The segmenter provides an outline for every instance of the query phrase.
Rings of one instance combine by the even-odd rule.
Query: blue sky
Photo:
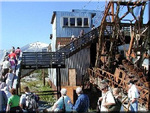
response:
[[[76,1],[72,2],[64,1],[60,2],[60,1],[55,2],[53,1],[49,1],[45,2],[41,1],[26,1],[22,2],[16,1],[11,2],[6,0],[7,1],[2,0],[0,3],[0,30],[0,49],[10,49],[12,46],[17,47],[21,47],[27,44],[32,43],[38,41],[49,44],[50,42],[49,36],[52,32],[51,27],[52,27],[50,23],[53,12],[54,11],[70,11],[73,9],[83,9],[100,10],[104,10],[105,1],[95,0],[94,1],[90,0],[85,0],[81,2]]]
[[[49,44],[50,42],[49,36],[51,33],[52,32],[51,27],[52,27],[50,23],[53,12],[54,11],[70,11],[73,9],[91,9],[96,10],[96,9],[102,2],[101,3],[95,2],[76,2],[50,2],[17,2],[13,1],[15,2],[2,2],[1,5],[1,14],[2,18],[1,25],[1,33],[2,31],[1,38],[1,44],[0,49],[9,49],[13,46],[17,47],[17,46],[21,47],[29,43],[32,43],[38,41],[43,42]]]

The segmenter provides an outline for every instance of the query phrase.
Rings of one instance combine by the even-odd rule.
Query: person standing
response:
[[[73,34],[71,37],[71,41],[70,46],[71,44],[70,50],[73,51],[75,49],[74,40],[76,40],[75,36]]]
[[[79,38],[82,37],[85,33],[83,28],[80,32]]]
[[[13,46],[12,45],[11,51],[15,51],[15,47]]]
[[[17,59],[18,60],[20,56],[21,51],[20,47],[17,47],[16,51],[15,49],[15,52]]]
[[[92,25],[91,31],[92,30],[96,29],[95,28],[95,25]]]
[[[0,90],[4,91],[7,97],[7,99],[11,97],[12,95],[10,92],[8,87],[6,86],[2,89]]]
[[[25,94],[22,94],[20,100],[20,106],[23,110],[23,112],[34,113],[38,113],[38,104],[36,99],[36,95],[31,92],[30,91],[29,87],[27,86],[26,86],[23,88],[25,92]]]
[[[8,57],[10,58],[13,57],[16,61],[16,57],[15,50],[12,50],[10,54],[8,54]]]
[[[108,112],[109,111],[108,107],[115,104],[115,101],[113,95],[111,91],[109,91],[108,86],[107,84],[101,84],[100,86],[100,90],[101,90],[103,95],[101,95],[103,96],[99,98],[99,101],[101,101],[100,111],[103,112]]]
[[[57,49],[58,51],[61,47],[60,42],[58,42]]]
[[[4,61],[2,64],[2,75],[3,77],[8,73],[9,69],[10,67],[11,69],[11,63],[10,65],[9,59],[10,58],[6,57],[5,56]]]
[[[0,89],[2,89],[8,85],[5,83],[3,78],[1,76],[0,78]]]
[[[9,59],[11,66],[11,68],[15,74],[16,71],[16,67],[17,65],[13,56]]]
[[[72,111],[69,105],[67,104],[68,100],[71,100],[70,97],[67,96],[66,93],[67,95],[67,90],[64,88],[62,88],[60,92],[61,92],[61,96],[55,104],[53,105],[52,110],[52,111],[56,112],[54,111],[63,111],[64,109],[64,112],[71,112]]]
[[[5,112],[6,111],[7,101],[7,97],[5,93],[5,92],[0,89],[0,112]]]
[[[77,96],[78,94],[78,99],[76,101],[74,106],[69,99],[68,103],[70,106],[70,107],[73,111],[80,112],[88,112],[89,104],[89,98],[85,93],[84,95],[81,87],[77,87],[76,90]]]
[[[13,85],[14,77],[15,76],[12,72],[14,71],[11,69],[8,71],[10,72],[5,75],[6,83],[9,89],[11,89]]]
[[[18,113],[23,113],[23,112],[19,105],[20,98],[16,93],[16,89],[12,88],[10,91],[12,95],[8,100],[7,105],[7,111],[6,109],[7,112]]]
[[[129,90],[128,91],[128,96],[130,104],[130,108],[131,112],[138,112],[138,100],[139,96],[140,96],[137,88],[135,84],[134,85],[134,81],[130,80],[128,83]]]

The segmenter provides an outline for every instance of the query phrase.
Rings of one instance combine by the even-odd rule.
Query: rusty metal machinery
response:
[[[88,69],[88,73],[90,78],[90,82],[98,87],[101,80],[105,79],[109,80],[110,86],[115,87],[119,87],[124,90],[122,91],[127,93],[128,87],[127,88],[127,83],[130,79],[134,80],[140,92],[140,97],[139,102],[143,105],[149,110],[150,108],[150,98],[149,100],[150,95],[149,91],[150,87],[149,86],[150,82],[148,74],[149,73],[149,69],[143,68],[142,64],[145,59],[150,59],[149,50],[149,37],[150,39],[149,32],[149,28],[148,24],[143,24],[143,16],[147,2],[148,1],[142,0],[138,0],[134,2],[131,1],[125,2],[124,1],[112,2],[111,1],[107,4],[101,24],[97,46],[97,52],[95,66],[93,69]],[[121,23],[128,24],[130,27],[130,32],[126,32],[127,30],[122,28]],[[119,51],[119,47],[122,46],[123,50]],[[110,35],[107,37],[105,36],[105,32]],[[108,26],[109,28],[111,24],[111,28],[108,32]],[[128,47],[124,46],[128,44]]]

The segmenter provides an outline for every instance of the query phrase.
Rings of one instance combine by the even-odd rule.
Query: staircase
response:
[[[82,37],[78,38],[72,42],[68,44],[56,51],[57,52],[65,52],[66,54],[66,58],[69,58],[70,57],[81,50],[85,48],[93,43],[94,43],[98,42],[99,32],[99,31],[101,27],[100,25],[99,27],[98,27],[83,35]],[[113,24],[108,22],[107,24],[106,22],[107,27],[104,32],[104,36],[106,37],[110,37],[112,32]],[[129,37],[130,35],[130,25],[125,23],[121,23],[122,30],[124,30],[124,32],[126,35],[126,37]]]
[[[92,43],[97,42],[99,31],[98,33],[99,29],[100,26],[83,35],[82,37],[78,38],[72,42],[63,47],[56,51],[59,52],[65,52],[66,54],[66,58],[68,58],[74,54],[78,52],[88,46]]]

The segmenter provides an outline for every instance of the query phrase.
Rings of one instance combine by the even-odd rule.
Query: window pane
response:
[[[82,18],[77,18],[77,26],[82,26]]]
[[[88,18],[84,18],[84,26],[88,26]]]
[[[68,18],[63,18],[63,22],[64,26],[68,26]]]
[[[70,26],[75,26],[75,18],[70,18]]]

